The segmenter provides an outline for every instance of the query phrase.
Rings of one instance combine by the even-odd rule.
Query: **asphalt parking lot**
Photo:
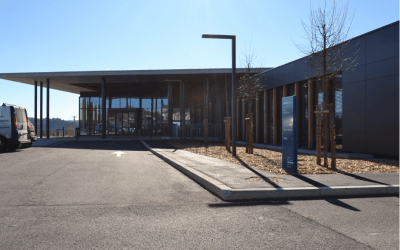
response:
[[[246,203],[227,203],[219,199],[144,148],[139,141],[77,142],[70,141],[51,147],[34,147],[0,154],[0,249],[208,249],[212,248],[225,249],[275,249],[279,248],[292,249],[398,249],[398,197],[385,197],[350,199],[304,200]]]

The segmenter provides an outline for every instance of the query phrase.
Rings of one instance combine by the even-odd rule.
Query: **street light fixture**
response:
[[[237,125],[236,108],[236,36],[230,35],[218,35],[204,34],[203,33],[202,38],[226,39],[231,39],[232,41],[232,110],[232,134],[232,155],[236,157],[236,140],[237,128],[236,123]]]

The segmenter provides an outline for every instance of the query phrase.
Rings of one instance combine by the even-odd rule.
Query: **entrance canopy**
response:
[[[196,82],[204,82],[208,77],[210,81],[225,81],[225,76],[228,83],[230,83],[232,68],[221,68],[219,69],[187,69],[165,70],[137,70],[115,71],[82,71],[60,72],[43,72],[21,73],[0,73],[0,79],[1,79],[34,85],[35,81],[40,82],[46,82],[48,78],[50,82],[50,88],[72,93],[79,94],[83,92],[101,92],[101,78],[105,77],[107,84],[107,91],[120,91],[131,85],[147,83],[167,83],[166,80],[180,80]],[[246,69],[242,68],[236,68],[238,78],[246,73]],[[272,68],[262,68],[257,69],[258,73],[266,71]]]

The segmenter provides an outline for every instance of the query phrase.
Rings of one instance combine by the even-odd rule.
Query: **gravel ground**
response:
[[[245,154],[245,146],[237,146],[237,157],[232,157],[231,151],[226,150],[224,143],[211,142],[207,145],[199,142],[192,143],[180,144],[176,141],[170,141],[169,144],[177,148],[191,152],[215,158],[223,160],[240,165],[246,165],[253,168],[267,171],[276,174],[286,175],[290,173],[282,169],[282,153],[276,151],[264,149],[258,149],[254,148],[253,154]],[[328,158],[328,168],[323,167],[324,161],[323,156],[321,159],[321,165],[316,165],[316,156],[298,154],[298,174],[337,174],[342,172],[351,173],[399,173],[399,160],[381,159],[364,160],[354,159],[337,159],[336,162],[337,169],[335,170],[330,168],[331,160],[332,159]]]

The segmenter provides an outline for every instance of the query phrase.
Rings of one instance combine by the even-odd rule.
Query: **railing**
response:
[[[56,129],[57,137],[59,137],[59,131],[63,130],[62,131],[62,137],[64,137],[64,127],[61,129]]]

